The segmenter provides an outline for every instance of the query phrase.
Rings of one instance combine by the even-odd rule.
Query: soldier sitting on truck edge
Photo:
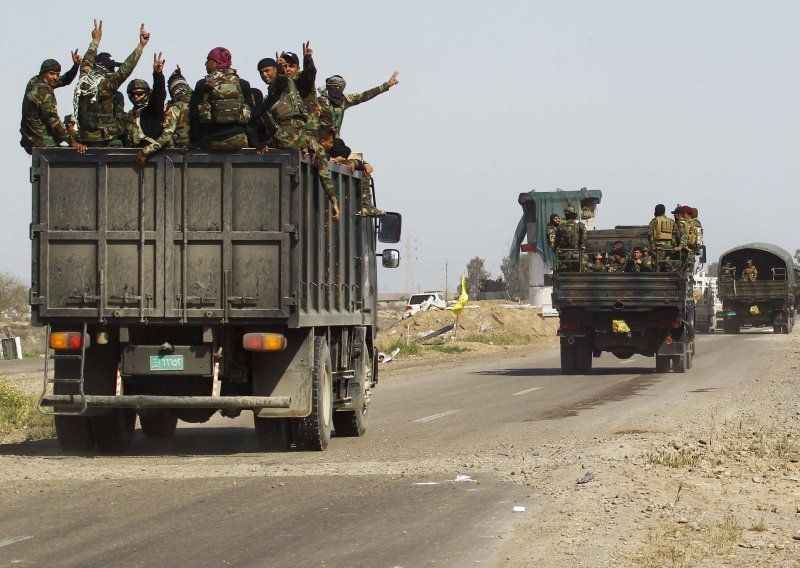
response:
[[[58,146],[63,141],[80,153],[85,152],[86,147],[75,140],[75,133],[71,131],[60,121],[54,89],[69,85],[77,74],[81,59],[76,49],[72,54],[73,67],[61,76],[61,65],[55,59],[47,59],[41,65],[39,74],[30,79],[27,85],[22,105],[22,114],[20,130],[21,136],[20,144],[30,155],[34,147]]]
[[[331,203],[332,209],[332,221],[338,221],[340,217],[340,213],[335,185],[333,183],[328,166],[329,157],[327,151],[333,148],[334,140],[334,132],[330,127],[320,126],[318,133],[318,138],[310,140],[309,152],[311,164],[317,169],[320,181]]]
[[[592,255],[593,254],[587,254],[587,258],[585,259],[584,264],[583,270],[589,272],[605,272],[606,270],[605,260],[602,252],[598,251]]]
[[[612,261],[607,265],[606,270],[608,272],[623,272],[627,271],[627,251],[623,248],[614,248],[611,253]]]
[[[633,248],[632,255],[627,264],[625,270],[627,272],[652,272],[651,262],[649,257],[645,257],[643,248],[641,247],[637,246]]]
[[[723,265],[720,269],[720,279],[725,280],[735,280],[736,268],[730,260],[726,260]]]
[[[190,139],[193,144],[198,144],[205,149],[229,151],[235,151],[248,146],[248,127],[252,110],[247,102],[251,100],[249,82],[240,78],[235,70],[231,68],[232,58],[230,51],[223,47],[216,47],[209,52],[205,65],[208,75],[196,83],[190,103]]]

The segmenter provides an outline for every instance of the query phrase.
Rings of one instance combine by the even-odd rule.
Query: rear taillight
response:
[[[50,334],[49,343],[50,348],[56,350],[77,350],[83,347],[83,332],[54,332]]]
[[[574,321],[569,320],[565,321],[562,321],[560,324],[561,329],[566,330],[576,330],[580,328],[580,322],[578,321]]]
[[[283,351],[287,345],[287,340],[285,336],[275,333],[248,333],[243,336],[243,348],[249,351],[259,351],[263,352],[276,351]]]

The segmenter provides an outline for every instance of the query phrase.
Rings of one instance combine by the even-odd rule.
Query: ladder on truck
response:
[[[84,388],[84,368],[87,338],[87,324],[84,323],[82,329],[83,339],[79,354],[67,352],[62,353],[53,349],[53,368],[56,361],[79,360],[79,377],[62,378],[54,376],[50,379],[49,372],[51,325],[47,326],[45,346],[45,363],[43,391],[38,403],[39,411],[47,415],[83,415],[87,409],[87,403]],[[60,407],[57,411],[57,405],[45,401],[48,394],[49,386],[53,385],[53,394],[55,394],[56,385],[73,384],[77,385],[78,392],[70,395],[72,402],[79,399],[79,405],[72,405]],[[53,410],[45,410],[51,406]]]

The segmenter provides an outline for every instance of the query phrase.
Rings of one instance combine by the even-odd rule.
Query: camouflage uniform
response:
[[[307,126],[305,104],[299,93],[296,83],[287,76],[282,65],[277,65],[277,76],[268,89],[268,94],[263,107],[262,122],[271,134],[268,146],[283,149],[301,149],[310,147],[306,132]]]
[[[557,232],[558,225],[552,223],[548,223],[546,230],[547,237],[548,243],[551,249],[555,251],[556,230]]]
[[[308,139],[317,138],[320,121],[320,107],[315,86],[316,75],[317,71],[312,56],[305,56],[303,62],[303,69],[298,77],[294,80],[298,93],[302,100],[305,109],[306,121],[306,136]]]
[[[585,225],[579,222],[576,217],[567,217],[567,219],[561,221],[556,230],[555,241],[556,257],[558,261],[558,270],[571,270],[575,271],[579,270],[578,262],[580,261],[582,254],[579,250],[585,247],[586,239],[586,230]]]
[[[736,272],[736,267],[732,265],[728,261],[720,268],[720,280],[734,280]]]
[[[166,91],[164,73],[153,71],[153,86],[152,90],[144,80],[138,79],[131,81],[128,86],[128,94],[137,89],[141,89],[149,92],[145,99],[126,114],[126,120],[123,135],[123,140],[126,147],[142,147],[153,143],[161,134],[164,117],[164,105],[166,98]]]
[[[649,244],[652,249],[664,248],[674,248],[673,239],[673,234],[675,227],[675,221],[664,215],[657,215],[650,222],[648,232]]]
[[[385,215],[385,212],[376,208],[373,203],[371,186],[372,182],[371,174],[367,172],[365,166],[368,164],[364,161],[359,159],[348,159],[346,163],[349,166],[355,171],[357,170],[362,172],[361,189],[361,210],[355,214],[359,216],[381,217]]]
[[[751,264],[748,260],[748,265],[743,269],[742,274],[742,281],[747,282],[756,282],[758,278],[758,272],[756,266]]]
[[[202,147],[213,150],[235,151],[247,146],[248,139],[244,129],[250,120],[251,110],[246,103],[250,89],[249,83],[239,78],[235,70],[231,68],[223,68],[209,74],[197,83],[190,102],[190,136],[193,142],[199,143]]]
[[[318,101],[320,109],[320,113],[319,118],[320,124],[333,128],[336,136],[339,137],[345,111],[351,107],[368,101],[379,95],[388,91],[390,88],[387,81],[379,86],[368,90],[359,94],[344,94],[338,106],[334,104],[328,95],[325,88],[320,88]]]
[[[168,105],[166,109],[162,126],[162,135],[152,143],[142,149],[142,153],[146,156],[152,155],[161,149],[167,147],[183,148],[189,144],[189,103],[188,98],[185,100],[172,100]]]
[[[42,74],[32,77],[27,84],[22,104],[22,117],[20,127],[21,138],[20,144],[28,153],[32,152],[33,147],[56,146],[63,142],[69,143],[73,139],[60,119],[54,89],[69,85],[75,77],[78,71],[78,64],[75,64],[69,71],[60,77],[59,81],[54,88],[46,81]]]
[[[317,169],[320,181],[331,203],[338,205],[338,199],[335,186],[332,180],[328,166],[329,158],[326,150],[315,138],[309,139],[309,149],[311,153],[311,165]]]
[[[83,58],[80,69],[80,79],[75,91],[75,112],[79,130],[78,137],[81,142],[93,146],[120,146],[125,115],[123,109],[124,99],[116,95],[120,85],[130,76],[138,62],[142,52],[138,45],[116,72],[105,75],[95,69],[98,43],[92,42]]]

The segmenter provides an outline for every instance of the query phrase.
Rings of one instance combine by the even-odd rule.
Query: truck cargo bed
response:
[[[686,294],[686,279],[679,273],[623,273],[584,272],[580,273],[561,272],[553,275],[553,305],[559,307],[575,307],[595,311],[602,311],[614,309],[637,310],[648,310],[666,306],[683,305]]]

